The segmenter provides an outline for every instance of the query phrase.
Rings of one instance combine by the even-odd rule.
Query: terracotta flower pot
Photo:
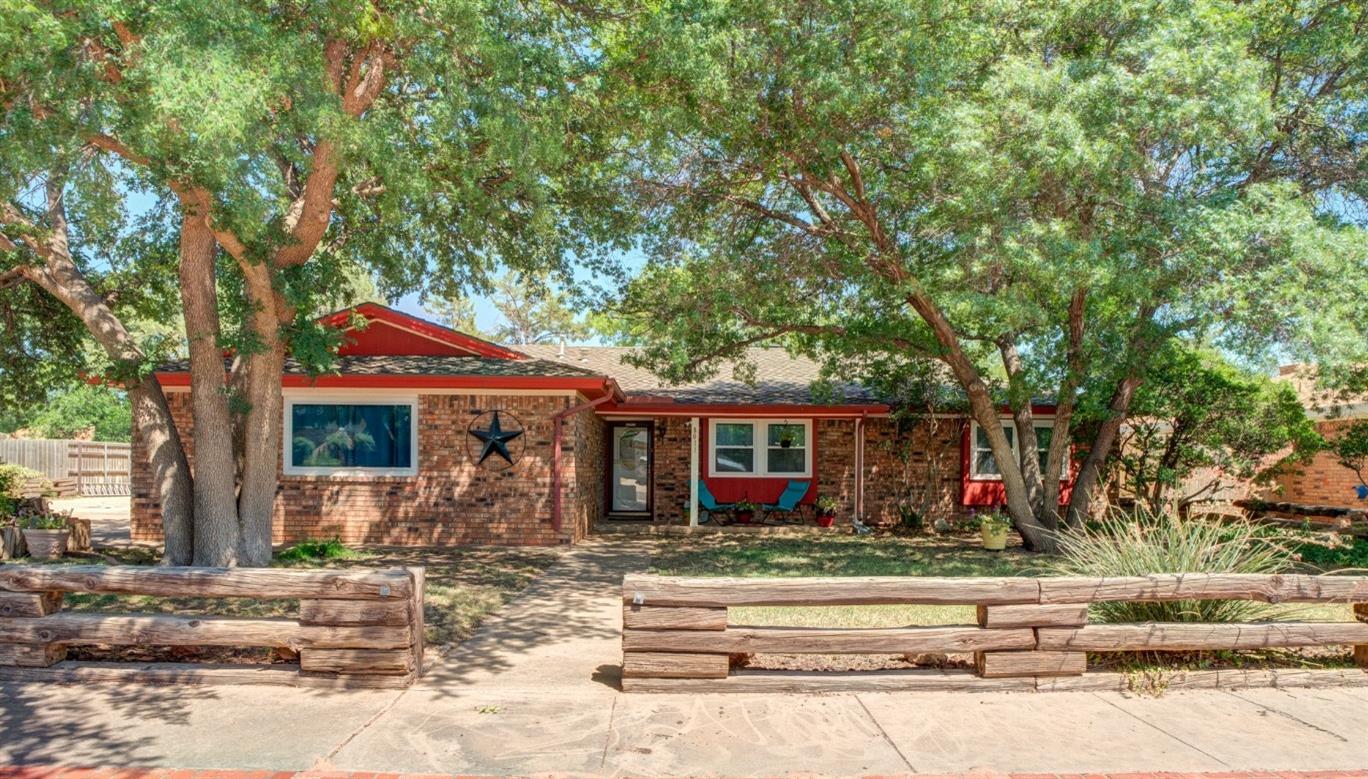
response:
[[[70,535],[70,529],[23,529],[22,533],[30,555],[33,559],[46,560],[61,558],[66,552]]]
[[[817,516],[816,521],[818,526],[824,528],[829,528],[834,525],[835,517],[834,513],[824,513]]]
[[[754,517],[754,511],[743,510],[743,511],[736,511],[736,520],[738,524],[750,524]]]

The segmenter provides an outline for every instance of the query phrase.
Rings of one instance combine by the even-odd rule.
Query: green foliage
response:
[[[41,473],[17,464],[0,463],[0,498],[15,500],[22,497],[22,489],[27,482],[36,481],[40,492],[45,492],[51,489],[52,485]]]
[[[987,531],[991,534],[997,534],[1010,530],[1012,526],[1012,520],[1008,515],[999,511],[983,513],[979,518],[979,527]]]
[[[37,530],[60,530],[69,528],[70,514],[55,512],[33,512],[20,514],[16,519],[16,526],[22,529]]]
[[[961,362],[953,378],[966,390],[986,383],[996,399],[1024,407],[1031,398],[1072,396],[1081,385],[1108,396],[1129,375],[1145,376],[1148,358],[1170,339],[1186,336],[1262,362],[1274,347],[1343,357],[1368,351],[1360,309],[1368,294],[1362,216],[1368,185],[1361,162],[1368,137],[1368,63],[1355,12],[1329,2],[1289,8],[1272,2],[980,2],[683,0],[624,18],[605,41],[607,69],[618,78],[611,103],[635,152],[619,181],[640,203],[648,264],[614,308],[641,343],[640,362],[679,382],[715,373],[755,343],[778,342],[822,359],[835,377],[877,379],[888,367],[928,359]],[[1070,350],[1068,312],[1073,299],[1082,299],[1081,338]],[[1008,381],[1002,344],[1013,346],[1023,365]]]
[[[359,557],[359,553],[343,544],[338,537],[325,540],[306,540],[292,546],[278,553],[275,558],[282,561],[330,560],[347,560]]]
[[[1324,444],[1292,386],[1234,366],[1214,350],[1191,347],[1179,341],[1171,341],[1153,358],[1147,381],[1139,388],[1131,405],[1131,420],[1111,463],[1124,489],[1157,513],[1168,507],[1184,511],[1190,505],[1212,497],[1235,482],[1247,480],[1266,481],[1282,469],[1310,459]],[[1106,398],[1090,397],[1080,410],[1082,416],[1101,416]],[[1289,453],[1270,464],[1269,457],[1286,449]],[[1201,480],[1192,478],[1200,469],[1204,469]]]
[[[80,383],[68,390],[57,393],[44,403],[30,406],[3,423],[9,433],[23,428],[31,438],[70,439],[88,436],[100,441],[129,441],[131,436],[131,409],[125,394],[108,386]]]
[[[1183,519],[1176,515],[1142,512],[1133,516],[1114,511],[1094,525],[1062,536],[1059,557],[1045,564],[1048,573],[1067,576],[1140,576],[1157,573],[1278,573],[1290,566],[1293,553],[1263,528],[1248,522],[1223,523]],[[1146,603],[1118,602],[1096,603],[1092,608],[1093,618],[1104,623],[1154,622],[1237,622],[1263,618],[1273,613],[1269,605],[1247,601],[1224,600],[1218,601],[1177,601]]]
[[[1368,540],[1350,538],[1340,543],[1329,544],[1310,542],[1301,544],[1296,547],[1296,556],[1303,564],[1324,572],[1352,569],[1356,572],[1368,572]]]
[[[1327,443],[1327,448],[1337,457],[1340,464],[1354,472],[1362,485],[1368,486],[1368,420],[1355,420],[1342,430],[1338,431]]]

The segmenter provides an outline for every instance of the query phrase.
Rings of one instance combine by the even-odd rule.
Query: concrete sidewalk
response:
[[[1087,773],[1361,769],[1368,766],[1368,688],[1173,692],[1156,699],[1109,693],[891,693],[821,696],[737,695],[625,695],[616,691],[621,574],[644,567],[646,554],[635,544],[594,543],[577,548],[448,657],[437,659],[421,683],[407,691],[332,691],[287,688],[0,684],[0,763],[217,769],[349,771],[501,775],[558,774],[621,776],[856,776],[989,771]]]

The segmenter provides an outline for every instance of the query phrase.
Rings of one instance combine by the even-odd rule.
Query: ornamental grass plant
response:
[[[1180,517],[1141,510],[1134,513],[1116,511],[1080,530],[1061,535],[1059,556],[1044,565],[1048,574],[1079,576],[1136,576],[1167,573],[1213,573],[1272,574],[1288,569],[1293,561],[1293,551],[1275,533],[1246,521],[1224,522]],[[1266,603],[1229,600],[1190,600],[1148,603],[1103,602],[1092,605],[1092,621],[1106,623],[1159,622],[1241,622],[1272,618],[1277,609]]]

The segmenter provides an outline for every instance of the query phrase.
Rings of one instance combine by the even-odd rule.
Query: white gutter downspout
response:
[[[690,419],[690,480],[688,521],[691,528],[699,526],[699,490],[700,466],[699,462],[700,450],[699,434],[700,430],[700,418],[696,416]]]

